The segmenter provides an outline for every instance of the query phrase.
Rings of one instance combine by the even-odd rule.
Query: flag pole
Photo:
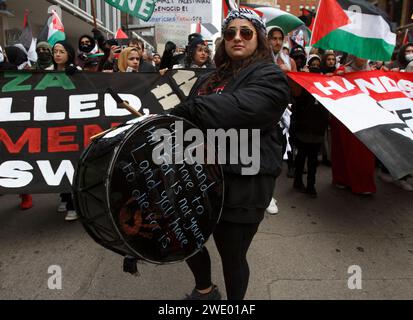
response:
[[[320,0],[317,8],[316,14],[314,18],[315,19],[314,22],[313,29],[311,33],[310,42],[310,47],[314,46],[313,45],[312,41],[313,39],[314,32],[313,32],[315,29],[318,17],[319,17],[318,12],[319,14],[319,10],[321,6],[321,2],[324,0]]]
[[[95,0],[91,0],[91,8],[93,19],[94,28],[97,29],[96,14],[95,4]]]

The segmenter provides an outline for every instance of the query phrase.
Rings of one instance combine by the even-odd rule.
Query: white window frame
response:
[[[107,29],[108,29],[109,23],[109,12],[110,12],[108,3],[105,2],[105,20],[104,24]]]
[[[92,15],[91,4],[91,0],[86,0],[86,12],[91,15]]]
[[[96,0],[96,15],[97,20],[102,21],[101,3],[102,0]]]
[[[116,30],[118,30],[121,26],[121,14],[120,10],[117,10],[117,18],[118,16]]]

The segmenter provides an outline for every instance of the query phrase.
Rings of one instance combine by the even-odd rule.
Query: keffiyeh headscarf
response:
[[[259,31],[266,33],[266,26],[265,24],[259,15],[255,12],[249,9],[244,8],[240,8],[237,10],[232,10],[228,15],[224,21],[222,27],[222,32],[226,29],[229,24],[229,23],[235,19],[245,19],[251,22],[256,28]]]

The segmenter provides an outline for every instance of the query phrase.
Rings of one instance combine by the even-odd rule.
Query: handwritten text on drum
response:
[[[191,165],[185,162],[178,164],[172,164],[172,154],[163,154],[164,162],[159,165],[142,156],[149,150],[149,154],[153,153],[152,149],[157,147],[157,142],[153,136],[156,131],[154,126],[149,126],[144,131],[139,143],[133,145],[126,160],[128,161],[121,166],[125,181],[132,189],[127,205],[133,205],[132,200],[139,209],[133,213],[136,219],[147,226],[152,226],[150,234],[139,231],[134,234],[138,237],[144,237],[156,240],[162,249],[169,249],[178,245],[180,248],[184,249],[189,246],[194,246],[199,249],[205,243],[207,238],[199,222],[206,210],[204,202],[210,189],[217,183],[208,178],[203,166],[192,159]],[[176,122],[167,127],[175,132]]]

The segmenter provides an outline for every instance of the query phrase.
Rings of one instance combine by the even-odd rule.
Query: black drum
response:
[[[182,121],[184,131],[196,127],[184,119],[168,115],[156,116],[145,116],[130,121],[94,140],[82,154],[75,174],[73,186],[75,208],[80,216],[83,225],[91,237],[99,244],[119,254],[131,256],[155,263],[164,263],[182,261],[199,251],[208,239],[220,217],[223,204],[223,173],[215,155],[215,164],[187,163],[188,162],[156,164],[152,157],[154,150],[160,150],[160,141],[156,142],[154,132],[159,129],[167,129],[174,139],[176,121]],[[184,151],[191,141],[184,142],[182,147]],[[208,144],[205,140],[201,148],[208,149]],[[173,148],[173,153],[178,152],[179,148]],[[207,151],[205,153],[204,163],[206,163]]]

